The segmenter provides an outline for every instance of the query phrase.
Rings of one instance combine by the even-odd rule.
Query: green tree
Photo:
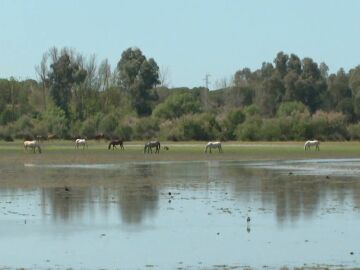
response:
[[[150,90],[159,83],[159,68],[154,59],[150,58],[148,61],[139,48],[129,48],[123,52],[120,60],[117,66],[119,74],[120,85],[129,92],[132,99],[133,105],[139,115],[147,115],[151,114],[151,110],[150,101],[157,98],[155,94]]]
[[[84,81],[87,75],[84,69],[80,68],[78,64],[71,60],[70,56],[65,52],[57,61],[51,64],[51,71],[49,75],[50,83],[50,94],[56,106],[65,112],[66,117],[69,118],[70,113],[69,106],[71,95],[72,86],[80,83]]]

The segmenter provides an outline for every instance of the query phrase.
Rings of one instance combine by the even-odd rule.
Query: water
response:
[[[351,267],[360,265],[360,183],[356,173],[360,167],[360,159],[342,160],[334,160],[247,162],[224,161],[180,162],[124,162],[116,164],[66,164],[26,163],[12,169],[0,168],[1,185],[0,190],[0,267],[40,269],[153,269],[203,269],[250,266],[256,268],[267,266],[274,268],[323,265]]]

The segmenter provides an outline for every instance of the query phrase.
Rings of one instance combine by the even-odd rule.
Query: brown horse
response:
[[[124,150],[123,141],[124,140],[111,140],[108,146],[109,151],[112,145],[113,148],[112,149],[118,148],[115,146],[118,145],[119,145],[122,150]]]

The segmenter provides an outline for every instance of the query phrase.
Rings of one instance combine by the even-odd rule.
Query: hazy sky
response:
[[[129,47],[138,46],[147,57],[153,57],[160,67],[166,67],[170,72],[171,85],[192,87],[204,85],[205,73],[211,74],[210,80],[212,89],[216,80],[232,76],[237,70],[247,67],[254,69],[260,68],[263,61],[272,62],[278,52],[295,53],[301,58],[310,57],[319,63],[324,62],[329,66],[331,72],[335,72],[341,67],[348,69],[357,66],[360,62],[360,1],[304,0],[300,1],[284,0],[253,0],[243,1],[217,0],[159,0],[127,1],[105,0],[97,1],[85,0],[81,1],[71,0],[52,1],[48,0],[0,0],[0,78],[7,78],[13,76],[20,79],[36,78],[34,66],[40,63],[42,54],[52,47],[70,47],[86,56],[96,54],[98,62],[108,57],[113,69],[119,60],[122,52]]]

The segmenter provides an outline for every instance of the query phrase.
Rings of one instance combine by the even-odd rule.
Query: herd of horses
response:
[[[153,140],[155,141],[150,141],[145,143],[144,148],[144,154],[146,153],[148,154],[153,153],[153,149],[155,149],[155,154],[160,154],[161,145],[158,140]],[[24,148],[27,152],[30,148],[35,154],[36,152],[40,153],[42,152],[39,140],[33,140],[29,141],[24,141]],[[217,149],[219,153],[223,153],[221,142],[218,141],[214,142],[208,142],[205,146],[204,153],[212,153],[212,149]],[[320,151],[320,142],[317,140],[307,140],[304,145],[304,150],[306,151],[311,150],[311,147],[315,147],[315,151]],[[121,150],[125,150],[123,140],[115,139],[117,140],[111,140],[108,145],[109,151],[112,147],[113,150],[119,146]],[[88,148],[87,140],[82,138],[75,139],[75,148],[78,149],[82,146],[82,149]],[[163,149],[165,150],[169,150],[169,146],[164,146]]]

